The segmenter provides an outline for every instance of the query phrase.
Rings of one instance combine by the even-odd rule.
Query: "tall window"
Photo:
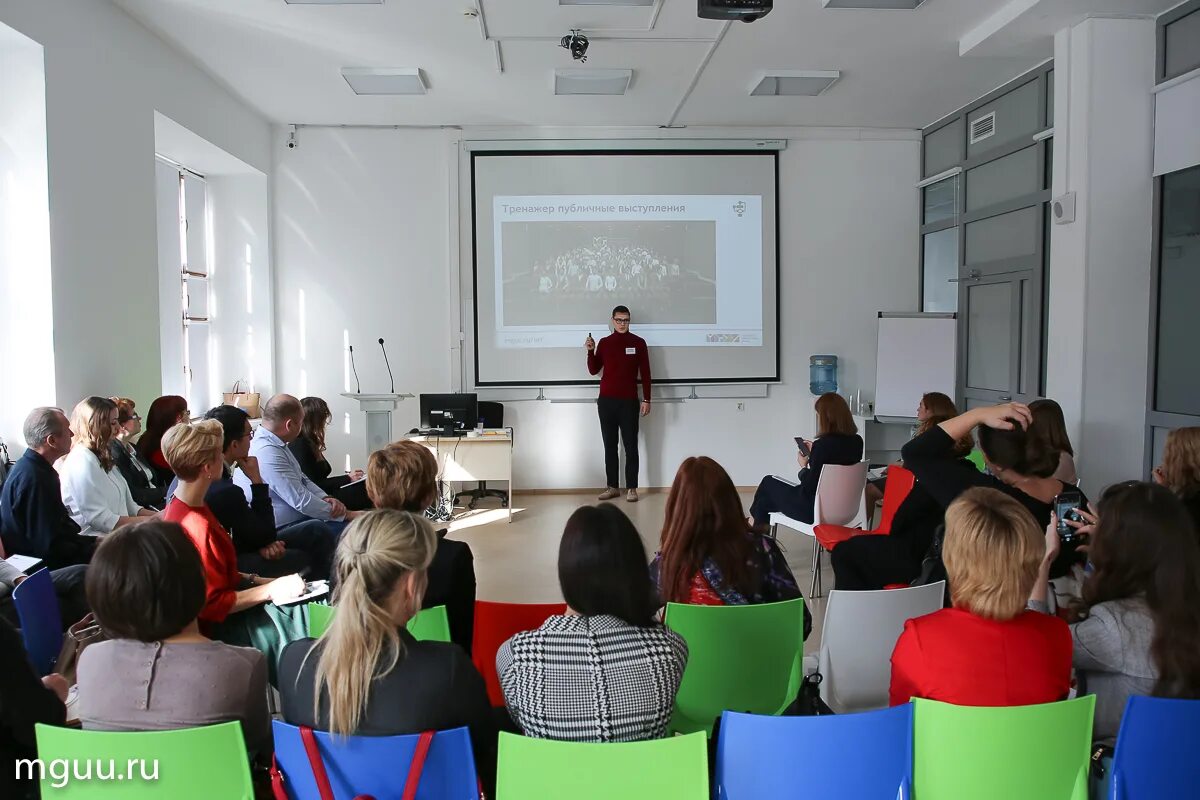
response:
[[[211,385],[210,296],[208,257],[209,247],[209,229],[206,197],[207,189],[204,177],[161,158],[157,163],[159,220],[160,304],[160,338],[163,393],[183,395],[192,409],[204,409],[212,405],[215,388]]]

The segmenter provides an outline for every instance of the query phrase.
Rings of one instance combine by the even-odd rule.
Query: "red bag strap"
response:
[[[307,726],[300,726],[301,737],[317,787],[321,800],[335,800],[333,792],[318,748],[313,729]]]
[[[403,793],[402,800],[415,800],[423,769],[434,734],[434,731],[424,731],[420,735],[409,769]]]
[[[272,753],[272,762],[269,772],[271,783],[272,793],[274,800],[289,800],[285,787],[284,777],[278,766],[275,756]]]

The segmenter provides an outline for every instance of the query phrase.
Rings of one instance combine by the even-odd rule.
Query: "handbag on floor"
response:
[[[301,737],[321,800],[334,800],[334,794],[312,728],[307,726],[300,726]],[[420,735],[408,772],[401,800],[415,800],[422,772],[435,731],[424,731]],[[270,771],[272,789],[275,800],[290,800],[284,785],[285,780],[273,756]],[[354,800],[375,800],[371,795],[356,795]]]

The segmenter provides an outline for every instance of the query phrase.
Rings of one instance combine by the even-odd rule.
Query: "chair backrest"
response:
[[[984,457],[981,449],[977,447],[972,449],[967,456],[967,460],[974,464],[979,471],[983,472],[986,468]]]
[[[912,722],[910,703],[883,710],[857,714],[804,717],[796,716],[777,717],[727,712],[722,715],[715,767],[716,797],[720,800],[752,800],[789,797],[893,800],[909,796],[912,756]]]
[[[1088,800],[1088,770],[1095,696],[1089,695],[1072,700],[1039,705],[1004,707],[966,707],[919,699],[913,700],[913,796],[922,800],[1011,800],[1015,798],[1043,798],[1050,800]]]
[[[451,641],[446,607],[444,605],[421,610],[408,623],[406,627],[417,641],[434,641],[447,642]],[[333,620],[336,607],[318,603],[308,603],[308,636],[319,639],[328,629]]]
[[[814,524],[826,524],[853,527],[865,525],[866,521],[864,492],[868,462],[860,462],[852,465],[824,465],[819,476],[814,503]]]
[[[1200,701],[1137,696],[1131,696],[1128,701],[1123,715],[1112,764],[1113,774],[1114,800],[1146,800],[1192,796],[1200,790],[1200,724]]]
[[[502,644],[517,633],[538,628],[548,617],[565,613],[566,603],[534,604],[522,604],[476,601],[472,646],[472,660],[485,681],[490,701],[496,707],[505,705],[503,695],[496,672],[495,660],[497,651]]]
[[[45,676],[51,672],[60,653],[63,641],[62,622],[58,601],[49,570],[43,567],[21,582],[14,590],[12,596],[20,623],[23,640],[31,661],[39,674]]]
[[[66,800],[168,798],[175,800],[253,800],[254,794],[241,724],[235,721],[208,726],[153,732],[121,732],[89,731],[36,724],[37,755],[46,768],[41,783],[42,797]],[[77,770],[89,770],[93,780],[79,780]],[[63,782],[60,765],[70,766],[67,784]],[[97,779],[110,776],[116,779]]]
[[[682,635],[688,644],[689,657],[676,700],[671,728],[675,731],[711,730],[716,719],[726,710],[778,715],[795,698],[803,656],[803,597],[794,600],[756,605],[730,606],[709,606],[668,603],[665,621],[666,626]]]
[[[494,429],[502,428],[504,425],[504,407],[503,403],[494,401],[478,401],[477,406],[479,417],[483,420],[485,428]]]
[[[881,517],[874,531],[884,534],[890,534],[891,528],[896,512],[912,490],[915,483],[915,476],[911,471],[897,465],[889,467],[887,471],[887,479],[885,484]]]
[[[329,733],[316,731],[314,736],[336,800],[351,800],[360,795],[367,795],[378,800],[400,800],[420,735],[336,737]],[[478,779],[468,728],[462,727],[438,732],[433,737],[420,778],[417,794],[418,800],[478,800]],[[272,723],[276,761],[285,778],[285,784],[290,800],[321,800],[299,727],[277,720]]]
[[[939,582],[921,586],[894,590],[864,591],[830,591],[822,633],[819,666],[822,677],[820,688],[822,699],[839,713],[880,708],[888,706],[891,668],[890,658],[906,620],[932,613],[942,608],[945,582]]]
[[[573,800],[598,800],[612,798],[624,800],[708,800],[707,738],[701,733],[648,741],[624,743],[581,743],[529,738],[501,732],[499,738],[497,781],[497,800],[527,800],[531,798],[569,798]]]

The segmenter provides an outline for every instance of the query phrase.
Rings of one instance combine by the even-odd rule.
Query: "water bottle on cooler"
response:
[[[810,360],[810,392],[816,396],[832,392],[836,393],[838,389],[837,378],[837,370],[838,358],[834,355],[811,355]]]

